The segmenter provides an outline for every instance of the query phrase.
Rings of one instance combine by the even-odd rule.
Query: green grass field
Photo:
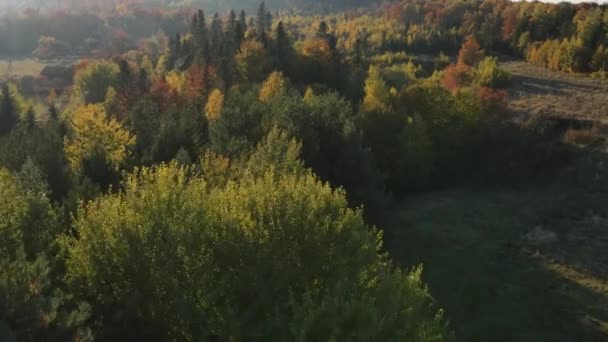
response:
[[[22,59],[20,60],[13,60],[12,65],[11,77],[34,76],[38,76],[44,67],[46,65],[33,59]],[[4,79],[6,77],[9,63],[8,64],[8,60],[4,60],[0,59],[0,79]]]
[[[602,236],[584,236],[581,242],[572,245],[569,237],[584,228],[570,223],[563,210],[571,210],[574,218],[584,201],[573,204],[579,190],[549,189],[519,191],[498,189],[490,191],[451,190],[410,198],[405,204],[400,216],[400,229],[390,233],[393,241],[389,247],[394,258],[406,265],[424,264],[424,277],[437,301],[444,308],[459,341],[608,341],[608,283],[605,276],[594,275],[598,269],[587,269],[582,252],[586,245]],[[549,246],[537,247],[526,246],[521,237],[542,221],[558,234],[558,242]],[[598,246],[587,257],[602,260],[608,253],[608,249]],[[608,228],[603,230],[608,237]],[[567,208],[574,205],[578,208]]]

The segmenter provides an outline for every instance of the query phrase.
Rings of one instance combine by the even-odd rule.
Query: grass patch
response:
[[[41,71],[46,65],[33,59],[22,59],[20,60],[13,60],[12,63],[11,77],[34,76],[39,76]],[[8,60],[0,60],[0,79],[4,79],[7,74],[9,64]]]

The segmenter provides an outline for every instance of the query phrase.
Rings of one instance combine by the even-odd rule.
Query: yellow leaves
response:
[[[184,90],[186,82],[185,75],[181,73],[175,71],[171,71],[165,78],[167,83],[172,90],[179,94],[182,94]]]
[[[379,67],[371,66],[369,70],[368,77],[365,83],[365,95],[362,106],[362,110],[366,112],[378,111],[385,112],[390,109],[390,101],[391,95],[388,86],[382,78]]]
[[[308,87],[304,95],[303,99],[306,103],[310,103],[315,97],[314,90],[310,87]]]
[[[274,71],[276,72],[271,73],[263,84],[259,92],[259,100],[265,103],[269,102],[273,98],[283,95],[287,89],[287,81],[281,72]]]
[[[301,50],[303,55],[309,57],[314,57],[327,62],[331,60],[332,56],[332,52],[330,47],[326,40],[320,39],[311,39],[313,40],[308,40],[303,43]]]
[[[214,89],[209,96],[206,106],[205,114],[208,121],[212,122],[217,121],[220,117],[223,108],[224,100],[224,95],[219,89]]]
[[[268,68],[269,60],[263,44],[257,40],[251,39],[250,40],[246,40],[242,43],[239,51],[235,57],[235,61],[237,69],[242,77],[246,80],[252,82],[260,81],[263,79],[264,75]]]
[[[80,172],[82,167],[82,162],[93,155],[98,152],[103,152],[106,159],[116,170],[122,165],[128,156],[130,149],[135,143],[135,138],[114,119],[107,119],[103,105],[89,105],[78,107],[72,116],[70,132],[69,136],[64,140],[64,148],[71,170],[76,173]]]

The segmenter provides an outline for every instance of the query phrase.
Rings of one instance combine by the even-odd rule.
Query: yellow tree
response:
[[[276,71],[271,73],[263,84],[259,92],[259,100],[265,103],[269,102],[273,98],[283,95],[287,89],[287,81],[281,72]]]
[[[235,57],[236,66],[242,78],[250,82],[258,82],[263,80],[265,75],[268,70],[269,59],[263,44],[257,40],[251,39],[249,40],[245,40],[241,45],[240,50]]]
[[[114,170],[118,170],[126,160],[132,147],[135,143],[135,137],[122,127],[120,123],[113,118],[108,119],[104,108],[102,104],[95,105],[87,105],[77,108],[72,115],[69,135],[64,139],[64,150],[71,169],[75,173],[81,173],[84,161],[92,157],[97,153],[102,152],[107,162]]]
[[[371,66],[368,73],[368,77],[365,82],[365,95],[362,106],[362,111],[367,112],[378,111],[385,112],[390,110],[390,92],[388,87],[381,75],[380,69],[376,66]]]
[[[214,89],[209,96],[206,106],[205,114],[208,121],[213,122],[220,118],[221,112],[223,108],[224,99],[224,95],[219,89]]]

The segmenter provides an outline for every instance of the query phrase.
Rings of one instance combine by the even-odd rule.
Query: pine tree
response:
[[[362,63],[363,59],[362,55],[363,51],[362,50],[362,45],[361,40],[362,39],[358,38],[355,43],[353,60],[353,64],[358,65],[359,65]]]
[[[267,25],[266,24],[266,16],[267,12],[266,9],[265,4],[263,1],[258,8],[256,23],[256,29],[257,33],[261,36],[266,32]]]
[[[118,63],[119,67],[119,71],[118,82],[120,88],[124,90],[130,88],[130,86],[132,82],[132,77],[128,62],[124,59],[120,59]]]
[[[35,115],[33,108],[30,108],[26,113],[24,118],[23,119],[23,125],[28,129],[34,128],[36,126],[36,122]]]
[[[54,103],[50,103],[48,111],[49,119],[54,120],[58,120],[59,118],[58,111],[56,106]]]
[[[237,50],[241,45],[244,39],[245,32],[246,26],[241,24],[240,20],[239,22],[236,23],[234,35],[234,50],[233,52]]]
[[[291,60],[293,53],[291,43],[287,34],[284,28],[283,22],[278,22],[275,32],[275,56],[278,69],[288,73],[289,69],[289,61]]]
[[[243,30],[243,31],[246,29],[247,25],[247,16],[244,10],[242,10],[239,15],[239,17],[238,22]]]
[[[204,11],[199,10],[193,19],[191,32],[193,37],[195,53],[195,59],[197,63],[201,65],[205,65],[209,63],[210,59],[210,50],[209,35],[207,29]]]
[[[232,9],[229,14],[228,20],[226,21],[225,28],[225,34],[230,46],[229,50],[232,52],[235,50],[235,43],[237,24],[237,20],[236,13]]]
[[[2,87],[2,96],[0,106],[0,135],[8,134],[17,124],[17,115],[15,106],[12,99],[8,85],[4,84]]]
[[[326,22],[322,20],[318,27],[317,31],[316,36],[318,39],[326,39],[326,38],[328,34],[328,26]]]
[[[222,23],[218,13],[215,13],[212,20],[211,25],[211,30],[210,34],[211,36],[210,40],[211,50],[212,48],[211,54],[212,58],[216,58],[220,55],[221,49],[221,45],[223,40]]]

